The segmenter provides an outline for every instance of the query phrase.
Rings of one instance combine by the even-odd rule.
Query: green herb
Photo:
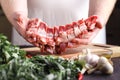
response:
[[[2,34],[0,34],[0,64],[4,63],[2,64],[7,63],[14,58],[24,58],[26,53],[24,52],[26,51],[20,50],[20,48],[11,44],[7,39],[7,37]]]
[[[38,55],[31,58],[27,58],[26,56],[26,52],[21,50],[20,49],[20,48],[11,44],[4,35],[0,34],[0,76],[0,80],[77,80],[78,77],[77,76],[78,74],[81,70],[85,64],[85,62],[84,61],[74,60],[67,60],[59,57],[51,56],[42,56]]]

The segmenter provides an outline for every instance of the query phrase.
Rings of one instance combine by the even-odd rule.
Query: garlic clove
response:
[[[108,74],[112,74],[114,70],[112,65],[107,58],[103,57],[100,57],[99,62],[98,60],[98,65],[97,66],[99,70],[103,73]]]
[[[101,69],[100,67],[99,70],[103,73],[108,74],[112,74],[114,70],[112,65],[108,62],[108,63],[102,65]]]
[[[99,60],[99,56],[92,54],[91,55],[91,61],[89,61],[89,65],[90,64],[94,66],[96,66]]]

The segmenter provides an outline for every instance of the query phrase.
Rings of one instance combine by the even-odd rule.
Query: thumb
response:
[[[95,26],[100,29],[104,26],[102,24],[98,19],[95,25]]]
[[[16,16],[15,20],[16,18],[16,22],[17,24],[16,29],[20,35],[22,35],[25,39],[25,34],[26,28],[28,24],[29,18],[28,18],[21,14],[17,14],[14,16]]]

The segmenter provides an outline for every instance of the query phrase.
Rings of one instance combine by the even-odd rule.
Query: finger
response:
[[[95,28],[94,31],[90,32],[86,33],[88,34],[83,34],[81,38],[76,38],[72,40],[73,43],[80,44],[86,44],[91,43],[91,42],[98,33],[100,30],[99,28]]]
[[[101,29],[103,27],[100,21],[97,21],[95,25],[96,27]]]
[[[76,38],[71,41],[72,43],[77,45],[84,44],[88,44],[89,43],[89,39],[84,39]]]
[[[95,28],[93,32],[91,32],[89,36],[90,36],[89,39],[90,42],[96,37],[100,30],[99,28]]]
[[[18,15],[17,20],[17,22],[18,26],[24,29],[26,29],[26,27],[28,23],[29,19],[21,15]]]
[[[23,16],[24,15],[18,14],[16,16],[16,22],[17,24],[16,29],[19,33],[21,35],[25,38],[25,33],[26,29],[29,19],[28,18]]]

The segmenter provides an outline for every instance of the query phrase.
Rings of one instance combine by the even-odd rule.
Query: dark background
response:
[[[109,44],[115,45],[119,45],[120,47],[120,0],[117,0],[117,2],[113,11],[106,26],[106,30],[107,42]]]

